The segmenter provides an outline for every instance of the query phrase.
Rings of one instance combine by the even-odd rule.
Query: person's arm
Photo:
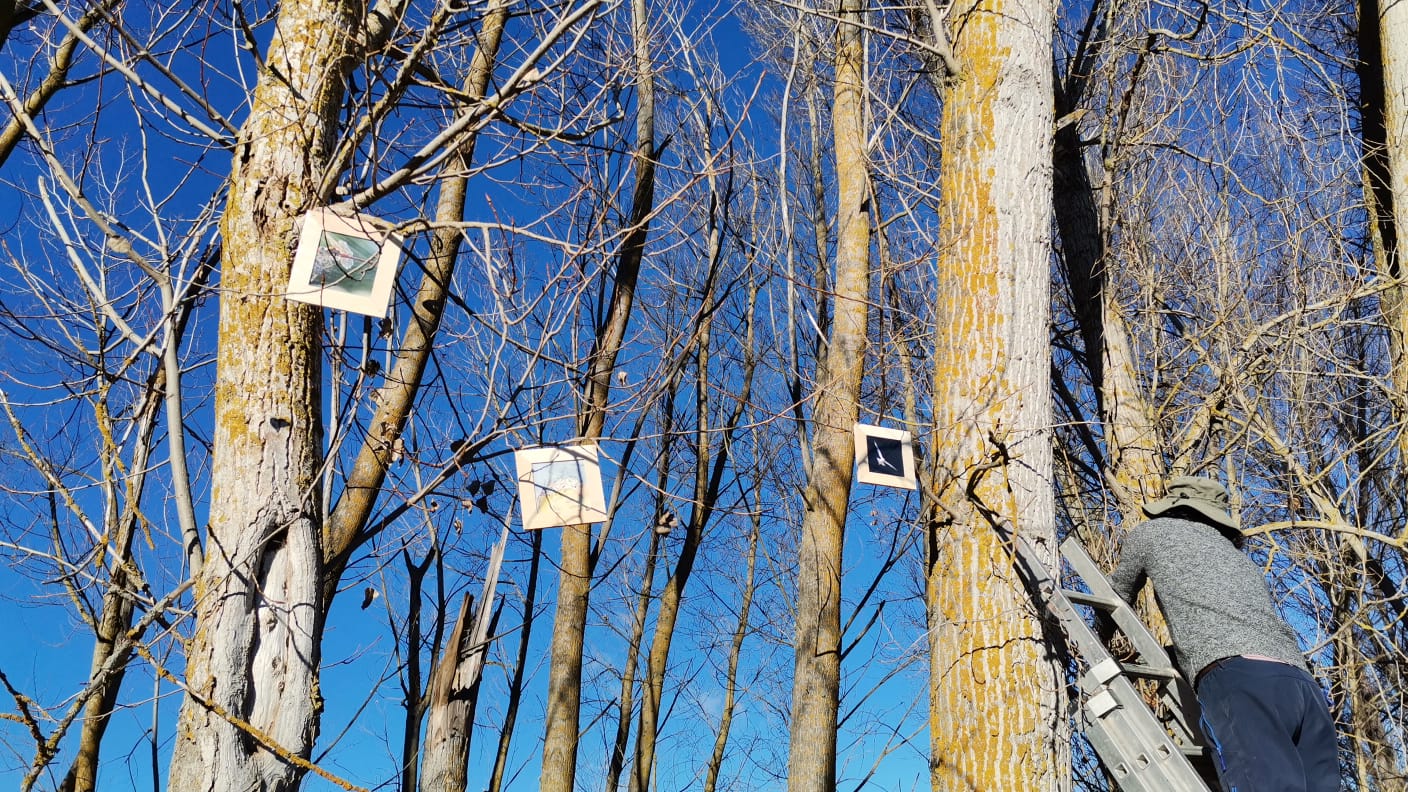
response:
[[[1116,594],[1127,602],[1132,603],[1147,580],[1142,538],[1143,525],[1130,533],[1125,539],[1119,564],[1109,577]]]
[[[1144,584],[1147,578],[1143,556],[1138,535],[1139,529],[1137,528],[1125,538],[1119,563],[1109,578],[1117,595],[1127,603],[1132,603]],[[1097,609],[1095,623],[1096,630],[1101,642],[1109,646],[1117,630],[1116,623],[1104,612]]]

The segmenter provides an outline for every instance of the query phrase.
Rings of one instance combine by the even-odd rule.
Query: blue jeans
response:
[[[1235,657],[1218,661],[1203,672],[1197,681],[1197,695],[1202,711],[1202,729],[1216,755],[1215,760],[1222,788],[1226,792],[1337,792],[1341,789],[1335,728],[1320,686],[1303,669],[1282,663]]]

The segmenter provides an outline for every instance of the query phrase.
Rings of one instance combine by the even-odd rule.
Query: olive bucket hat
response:
[[[1144,504],[1143,509],[1149,517],[1155,517],[1180,507],[1187,507],[1197,512],[1217,527],[1235,534],[1241,534],[1238,520],[1231,514],[1228,492],[1224,486],[1216,481],[1204,477],[1178,476],[1169,481],[1166,497]]]

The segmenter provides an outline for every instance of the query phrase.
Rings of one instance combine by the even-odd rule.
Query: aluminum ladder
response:
[[[1007,535],[1022,572],[1034,586],[1046,613],[1058,623],[1067,640],[1067,649],[1078,670],[1081,699],[1078,703],[1083,731],[1121,792],[1210,792],[1210,788],[1193,765],[1207,756],[1196,727],[1198,720],[1196,700],[1187,682],[1173,665],[1166,651],[1139,619],[1134,610],[1117,595],[1108,579],[1073,536],[1060,545],[1060,559],[1088,591],[1074,590],[1052,576],[1023,537]],[[1110,619],[1129,640],[1138,659],[1132,663],[1117,660],[1075,606],[1085,606]],[[1153,681],[1165,717],[1157,717],[1133,684],[1134,678]]]

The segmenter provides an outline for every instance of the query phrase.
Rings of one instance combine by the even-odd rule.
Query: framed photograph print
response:
[[[287,291],[288,298],[299,301],[376,317],[386,317],[402,249],[402,239],[383,230],[385,224],[367,215],[343,215],[326,208],[316,208],[305,215]]]
[[[855,450],[857,461],[857,480],[863,483],[909,489],[918,489],[911,432],[857,423],[854,428]]]
[[[531,530],[599,522],[606,520],[606,507],[596,445],[579,445],[546,446],[521,449],[514,452],[524,529]]]

